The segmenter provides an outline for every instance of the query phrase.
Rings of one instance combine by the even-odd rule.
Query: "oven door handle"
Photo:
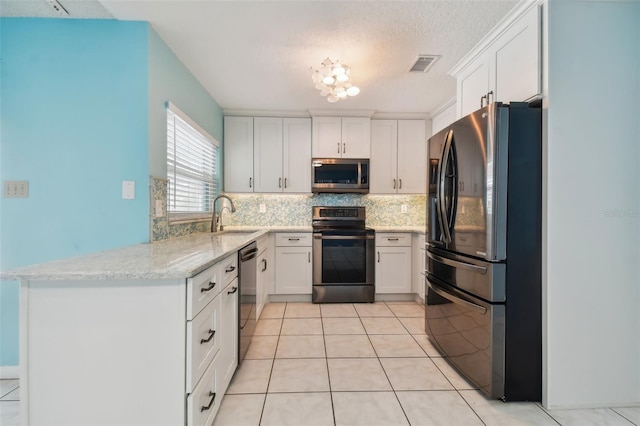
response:
[[[348,236],[332,235],[324,236],[321,234],[315,234],[312,236],[316,239],[331,240],[371,240],[375,238],[375,236],[371,235],[363,235],[359,236],[347,235]]]

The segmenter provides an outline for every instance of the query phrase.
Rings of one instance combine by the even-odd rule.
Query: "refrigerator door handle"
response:
[[[450,129],[446,137],[442,158],[440,163],[438,197],[439,212],[441,232],[444,237],[446,245],[452,242],[450,231],[450,227],[446,212],[445,197],[445,186],[446,172],[448,164],[453,136],[453,131]]]
[[[483,314],[487,313],[487,309],[484,307],[458,297],[442,289],[434,283],[430,282],[428,287],[437,294],[453,303],[463,305]]]
[[[461,262],[445,258],[437,255],[427,251],[427,256],[431,259],[440,263],[450,266],[461,269],[465,269],[483,274],[486,274],[488,268],[484,267],[475,265],[464,262]]]

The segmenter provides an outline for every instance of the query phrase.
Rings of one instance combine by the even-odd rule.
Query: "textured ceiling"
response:
[[[311,109],[335,110],[356,109],[400,113],[430,113],[455,95],[455,80],[446,73],[515,5],[515,1],[304,1],[122,0],[77,1],[59,0],[72,14],[73,4],[91,4],[121,20],[148,20],[155,30],[208,91],[224,109],[255,109],[305,111]],[[328,56],[351,66],[354,83],[362,89],[357,97],[331,104],[314,88],[308,70],[310,66],[318,66]],[[427,74],[406,72],[419,54],[442,55]],[[3,1],[3,3],[44,3],[44,0]]]

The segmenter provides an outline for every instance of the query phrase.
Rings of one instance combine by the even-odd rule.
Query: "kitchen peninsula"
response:
[[[248,243],[262,237],[267,231],[212,234],[204,233],[153,244],[145,244],[37,265],[3,273],[3,278],[21,280],[20,332],[21,336],[21,399],[24,424],[93,424],[97,419],[104,424],[158,425],[163,424],[208,424],[213,419],[237,364],[237,251]]]

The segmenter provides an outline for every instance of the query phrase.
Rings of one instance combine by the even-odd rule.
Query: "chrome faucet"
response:
[[[219,216],[216,211],[216,203],[220,198],[224,198],[228,200],[231,206],[231,211],[232,213],[236,212],[236,209],[231,198],[226,195],[221,194],[213,200],[212,209],[213,210],[212,217],[211,232],[213,233],[218,232],[218,228]],[[222,213],[222,208],[220,213]]]

